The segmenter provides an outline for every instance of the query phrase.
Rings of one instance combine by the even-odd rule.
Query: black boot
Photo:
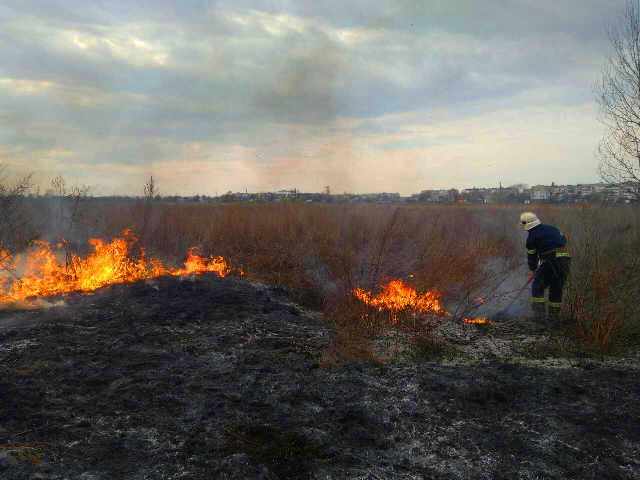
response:
[[[538,299],[533,299],[532,304],[533,316],[534,320],[537,324],[544,325],[546,322],[546,305],[544,301],[535,301]]]
[[[548,310],[548,321],[551,326],[556,327],[565,327],[561,313],[561,304],[557,303],[549,303]]]

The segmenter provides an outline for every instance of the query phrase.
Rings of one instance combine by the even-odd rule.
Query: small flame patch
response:
[[[365,304],[376,309],[381,312],[386,311],[390,312],[392,320],[397,318],[398,312],[407,312],[440,316],[451,316],[443,306],[441,291],[431,290],[421,293],[401,280],[395,278],[382,287],[382,289],[377,295],[359,288],[354,289],[353,293],[355,297]],[[463,318],[465,324],[485,325],[489,323],[488,319],[484,317],[477,318]]]
[[[406,284],[401,280],[393,280],[384,286],[381,292],[375,295],[362,289],[358,288],[354,290],[354,295],[362,302],[381,311],[385,310],[395,312],[405,311],[409,310],[419,313],[428,313],[438,315],[445,315],[446,311],[442,305],[440,292],[434,290],[423,293],[419,293],[413,288]]]
[[[477,318],[466,318],[462,321],[466,324],[475,325],[486,325],[490,324],[490,321],[485,317],[479,317]]]

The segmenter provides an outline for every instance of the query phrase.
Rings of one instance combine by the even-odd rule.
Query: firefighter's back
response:
[[[557,251],[565,246],[567,242],[565,237],[556,226],[545,224],[541,224],[529,231],[529,238],[527,243],[533,247],[541,257]]]

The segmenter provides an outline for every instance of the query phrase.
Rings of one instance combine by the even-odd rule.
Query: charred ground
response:
[[[320,369],[320,359],[332,336],[322,319],[288,302],[284,292],[235,279],[206,276],[188,280],[173,278],[105,289],[91,296],[69,296],[67,306],[43,311],[0,314],[0,477],[8,479],[155,479],[190,478],[279,479],[430,478],[489,479],[640,478],[640,385],[637,366],[583,360],[562,364],[562,368],[508,361],[498,355],[485,355],[471,362],[401,361],[383,365],[355,364]],[[500,341],[500,331],[495,331],[493,343]]]

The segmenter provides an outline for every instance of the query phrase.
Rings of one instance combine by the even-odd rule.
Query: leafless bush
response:
[[[90,213],[87,207],[87,201],[90,191],[89,187],[76,185],[69,186],[63,176],[57,176],[52,179],[45,199],[49,212],[48,221],[39,225],[43,235],[57,242],[65,242],[67,253],[79,245],[85,244],[88,234],[85,228],[90,221]]]
[[[156,198],[159,194],[155,180],[153,176],[151,176],[144,186],[144,195],[141,207],[142,214],[140,231],[139,232],[141,239],[145,240],[149,234],[152,227],[151,224],[155,209],[154,206]]]
[[[599,150],[601,160],[600,171],[603,180],[612,183],[628,183],[631,187],[628,191],[640,197],[640,98],[637,93],[640,89],[640,2],[636,0],[628,0],[625,12],[619,20],[610,30],[610,40],[613,51],[603,72],[597,98],[601,107],[602,119],[608,131],[601,143]]]
[[[30,191],[32,187],[32,176],[28,175],[15,180],[11,180],[6,168],[0,165],[0,250],[5,250],[14,251],[22,248],[28,244],[33,238],[35,234],[33,227],[31,224],[28,208],[25,202],[25,197]]]
[[[320,365],[325,368],[353,362],[379,363],[383,361],[382,357],[376,350],[374,339],[384,331],[384,325],[368,315],[368,309],[347,292],[343,292],[344,294],[333,298],[331,302],[326,304],[324,310],[324,316],[335,332],[331,342],[321,357]]]
[[[586,208],[574,211],[572,216],[566,215],[562,222],[569,238],[573,256],[572,270],[568,287],[565,313],[571,321],[571,326],[578,338],[588,347],[604,352],[631,342],[637,341],[640,328],[640,308],[636,300],[640,292],[640,260],[636,254],[640,245],[640,217],[636,209],[623,207],[619,208]]]

